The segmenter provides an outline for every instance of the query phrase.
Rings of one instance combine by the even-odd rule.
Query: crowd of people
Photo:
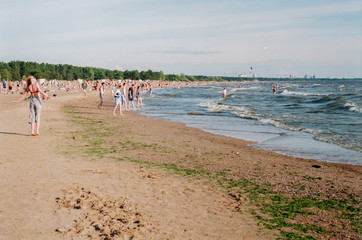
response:
[[[88,91],[97,91],[100,99],[100,103],[99,103],[97,108],[104,109],[104,99],[107,92],[110,92],[112,96],[114,104],[113,115],[116,115],[116,111],[118,108],[121,116],[124,111],[128,111],[132,108],[134,110],[139,110],[143,108],[142,92],[146,92],[149,91],[149,94],[152,95],[152,90],[154,83],[150,81],[142,82],[143,81],[126,80],[112,81],[108,80],[104,80],[90,81],[82,80],[77,82],[79,87],[83,92],[85,98]],[[162,81],[156,82],[157,86],[161,88],[164,87]]]
[[[138,110],[143,108],[143,103],[141,95],[141,91],[148,91],[152,92],[153,85],[157,83],[157,87],[163,88],[163,81],[158,81],[154,82],[148,81],[145,82],[129,80],[119,81],[104,80],[88,81],[84,80],[80,81],[62,81],[54,80],[46,81],[42,79],[37,79],[32,76],[28,76],[27,80],[21,80],[13,82],[4,80],[1,82],[0,93],[11,94],[18,94],[22,96],[13,103],[17,103],[23,100],[29,100],[29,123],[31,127],[31,135],[34,136],[40,135],[39,131],[42,101],[51,97],[47,94],[54,90],[72,92],[82,90],[85,98],[88,91],[94,91],[99,93],[100,101],[98,107],[103,109],[105,95],[108,91],[112,94],[115,105],[113,111],[114,116],[118,107],[121,115],[123,115],[123,111],[128,111],[132,108]],[[53,97],[58,96],[53,93]]]
[[[148,80],[132,80],[128,79],[124,80],[111,80],[107,79],[99,80],[83,80],[79,79],[76,81],[60,81],[55,79],[47,81],[44,79],[37,79],[32,76],[28,76],[27,80],[9,81],[3,80],[0,85],[0,93],[9,94],[17,94],[22,95],[15,103],[25,100],[30,100],[29,124],[31,125],[31,135],[34,136],[40,135],[39,130],[42,101],[50,98],[50,92],[52,92],[52,97],[56,97],[58,93],[63,91],[68,92],[83,92],[83,96],[87,98],[88,92],[98,93],[100,101],[97,108],[104,109],[105,98],[109,99],[113,99],[114,105],[112,114],[115,116],[118,108],[120,116],[123,116],[125,111],[136,110],[140,110],[144,107],[142,95],[146,93],[152,96],[152,90],[156,88],[166,88],[164,87],[178,88],[186,86],[203,84],[200,82],[183,82],[155,80],[152,81]]]

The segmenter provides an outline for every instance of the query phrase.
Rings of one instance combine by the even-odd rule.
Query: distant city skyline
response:
[[[362,78],[362,0],[280,1],[258,0],[254,1],[232,0],[219,1],[213,0],[188,0],[182,1],[168,0],[73,0],[55,1],[35,0],[31,1],[19,0],[8,1],[0,0],[2,20],[0,26],[0,61],[6,62],[16,60],[88,66],[122,70],[144,70],[163,71],[168,74],[176,74],[226,76],[238,76],[242,75],[264,77],[303,76]]]

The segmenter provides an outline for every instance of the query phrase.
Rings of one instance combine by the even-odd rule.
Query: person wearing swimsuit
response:
[[[138,86],[136,91],[137,105],[137,109],[138,111],[141,107],[142,110],[143,106],[141,95],[141,88],[142,87]]]
[[[48,99],[49,99],[49,97],[46,93],[41,90],[40,86],[35,77],[31,76],[30,75],[27,79],[27,89],[26,87],[25,92],[23,95],[19,100],[13,102],[15,102],[15,103],[19,102],[24,99],[27,95],[27,93],[30,93],[31,97],[30,98],[30,103],[29,110],[30,108],[29,120],[29,124],[31,124],[31,135],[34,136],[39,135],[40,120],[41,110],[42,103],[40,95],[42,95]],[[35,125],[35,130],[34,128]]]

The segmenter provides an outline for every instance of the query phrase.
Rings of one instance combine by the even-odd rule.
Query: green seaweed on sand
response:
[[[259,222],[260,227],[266,231],[279,231],[278,239],[310,239],[327,238],[340,234],[347,225],[355,234],[362,234],[361,225],[362,220],[359,197],[345,190],[331,189],[326,196],[321,196],[320,192],[312,192],[308,184],[320,185],[318,184],[327,184],[335,186],[332,181],[296,172],[288,172],[286,166],[284,170],[286,175],[298,177],[301,181],[279,184],[271,184],[255,177],[244,176],[234,173],[232,169],[216,170],[207,169],[207,165],[202,165],[197,159],[198,155],[188,153],[180,157],[181,160],[193,160],[198,165],[182,166],[182,161],[178,163],[160,163],[138,158],[131,154],[135,150],[149,148],[148,156],[155,156],[169,151],[166,145],[168,141],[162,140],[156,143],[142,142],[137,142],[130,139],[124,139],[116,141],[109,140],[116,128],[101,128],[105,120],[94,119],[94,116],[80,115],[72,106],[64,108],[70,117],[70,123],[77,126],[74,132],[81,140],[79,144],[83,144],[80,149],[85,153],[100,158],[108,158],[120,161],[126,161],[148,167],[155,167],[168,170],[178,175],[200,178],[219,187],[239,203],[241,198],[246,199],[244,205]],[[323,225],[314,225],[312,219],[321,215],[330,215],[334,222]],[[205,150],[200,156],[208,158],[218,156],[216,152],[209,152]],[[275,189],[293,189],[295,195],[282,190]],[[254,168],[259,171],[263,170],[259,164]],[[307,219],[302,221],[299,219]]]

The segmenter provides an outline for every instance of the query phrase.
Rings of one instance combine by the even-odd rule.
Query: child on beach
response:
[[[31,135],[34,136],[39,135],[41,109],[42,103],[42,99],[41,101],[40,95],[42,95],[49,99],[49,97],[46,93],[42,91],[39,84],[35,78],[36,77],[30,76],[27,79],[27,86],[24,93],[21,98],[16,101],[13,101],[16,103],[21,101],[22,99],[23,101],[29,92],[31,96],[30,101],[30,109],[29,120],[29,124],[31,124]],[[34,129],[34,122],[36,125],[36,129]]]

